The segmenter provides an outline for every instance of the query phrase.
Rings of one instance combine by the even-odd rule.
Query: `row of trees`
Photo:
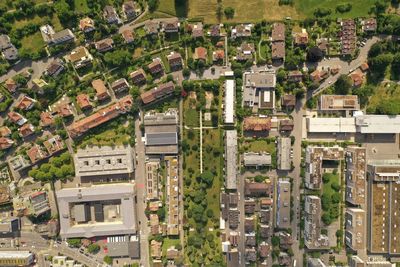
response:
[[[67,179],[73,176],[75,173],[73,165],[70,154],[68,152],[64,152],[64,153],[57,157],[53,157],[46,163],[41,164],[39,168],[33,169],[29,171],[29,176],[30,176],[37,180],[44,182],[59,180],[65,181]]]

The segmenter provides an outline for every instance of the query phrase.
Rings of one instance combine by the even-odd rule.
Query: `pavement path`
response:
[[[202,124],[203,126],[202,119],[202,110],[200,110],[199,116],[200,130],[199,128],[200,132],[200,173],[203,173],[203,134],[202,129],[203,131]]]

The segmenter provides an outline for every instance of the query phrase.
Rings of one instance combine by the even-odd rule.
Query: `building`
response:
[[[27,159],[25,159],[22,155],[18,155],[8,160],[8,164],[11,170],[16,171],[21,171],[25,169],[30,166],[30,165]]]
[[[178,158],[169,156],[165,158],[166,169],[167,173],[166,189],[167,195],[166,203],[167,209],[167,235],[172,236],[178,236],[181,230],[180,227],[180,220],[179,216],[180,212],[180,196],[179,187],[180,189],[179,180],[179,165]]]
[[[127,146],[103,146],[99,147],[95,146],[91,147],[87,147],[84,149],[79,149],[74,156],[75,175],[80,178],[82,183],[96,181],[106,182],[105,181],[127,180],[133,178],[134,168],[134,151],[129,145]]]
[[[51,35],[51,40],[52,44],[57,45],[69,42],[71,42],[75,41],[75,36],[71,30],[69,29],[65,29]]]
[[[70,126],[67,127],[67,130],[70,136],[70,137],[74,138],[78,137],[82,135],[88,131],[102,124],[107,122],[112,119],[124,114],[130,110],[133,103],[132,96],[126,96],[118,101],[118,102],[100,110],[93,114],[81,120],[73,122]]]
[[[272,161],[271,155],[269,153],[263,152],[256,153],[254,152],[248,152],[243,154],[243,159],[245,168],[246,167],[257,167],[255,168],[262,167],[260,168],[265,167],[271,165]]]
[[[291,170],[292,166],[292,163],[290,155],[291,155],[291,139],[288,137],[279,137],[277,141],[277,146],[278,150],[277,157],[277,169],[280,170]]]
[[[182,68],[183,64],[182,56],[177,52],[171,52],[168,56],[167,54],[167,59],[171,70],[176,71],[176,70],[180,70]]]
[[[162,62],[160,58],[154,58],[151,63],[147,66],[150,72],[153,76],[161,76],[164,72],[164,68]]]
[[[228,189],[237,189],[237,171],[238,173],[237,164],[237,131],[235,130],[226,130],[225,133],[225,171],[226,169],[225,176],[225,187]]]
[[[360,108],[358,97],[357,95],[321,95],[319,101],[319,111],[325,112],[334,111],[350,111],[359,110]]]
[[[252,61],[253,59],[253,55],[255,52],[255,48],[254,44],[245,42],[243,42],[240,47],[237,48],[237,53],[235,59],[238,61],[248,61],[248,60]]]
[[[363,115],[355,117],[355,121],[357,132],[364,134],[389,134],[400,133],[400,116],[378,115]]]
[[[130,43],[134,42],[135,38],[135,36],[134,32],[128,29],[123,31],[122,32],[121,34],[126,44],[130,44]]]
[[[121,78],[115,81],[111,84],[111,89],[117,94],[124,92],[129,90],[130,87],[126,79],[125,78]]]
[[[243,123],[243,129],[245,136],[258,136],[256,137],[263,136],[268,136],[268,134],[271,128],[272,123],[271,122],[271,118],[269,117],[263,116],[255,117],[257,116],[253,116],[249,117],[245,117]]]
[[[128,2],[124,2],[122,6],[122,12],[124,19],[129,20],[131,20],[135,18],[141,13],[141,9],[139,5],[134,1],[126,1]]]
[[[60,234],[62,238],[76,238],[83,237],[88,238],[104,236],[123,235],[133,235],[137,232],[135,207],[135,200],[136,192],[134,183],[119,183],[113,184],[93,185],[89,187],[71,188],[62,189],[56,192],[57,199],[60,215]]]
[[[2,51],[2,54],[5,59],[9,61],[14,61],[18,59],[18,49],[12,44],[11,46],[7,48]]]
[[[345,160],[346,164],[345,173],[346,185],[345,198],[347,202],[353,204],[351,205],[364,206],[366,203],[366,168],[367,164],[366,159],[366,149],[362,147],[351,146],[346,148],[345,153]]]
[[[55,136],[50,135],[47,140],[43,142],[43,146],[46,148],[47,152],[49,155],[53,155],[60,151],[61,151],[66,147],[63,141],[59,135],[53,135]]]
[[[20,235],[21,226],[20,219],[17,217],[7,217],[9,218],[1,219],[0,220],[0,238],[12,238],[19,237]]]
[[[146,154],[154,154],[158,155],[160,154],[164,155],[167,154],[172,155],[178,153],[178,111],[175,109],[170,109],[164,113],[158,113],[151,111],[145,114],[144,119],[144,124],[145,132],[144,139],[145,137]]]
[[[276,60],[283,61],[285,58],[285,25],[282,23],[274,23],[273,25],[271,37],[272,42],[271,47],[272,60]]]
[[[106,5],[103,10],[103,16],[106,21],[111,24],[119,24],[121,21],[116,11],[113,6],[107,5]]]
[[[175,89],[175,84],[171,81],[166,83],[158,85],[158,86],[152,89],[141,94],[140,97],[144,105],[150,104],[165,98],[173,94]]]
[[[375,160],[373,161],[368,161],[367,168],[368,193],[367,204],[368,209],[367,213],[368,229],[367,227],[368,244],[367,249],[369,253],[380,254],[387,256],[398,256],[400,251],[400,244],[398,240],[400,239],[400,218],[398,214],[400,202],[400,186],[399,182],[400,176],[400,160]]]
[[[47,127],[51,126],[55,123],[54,118],[54,116],[49,112],[42,112],[40,115],[40,125],[43,127]]]
[[[179,30],[180,24],[178,18],[171,18],[161,23],[162,25],[162,30],[166,33],[177,33]]]
[[[329,72],[325,70],[317,69],[311,73],[310,76],[311,81],[313,81],[315,83],[319,83],[329,77]]]
[[[0,37],[0,50],[3,50],[8,48],[12,45],[11,40],[9,36],[4,34],[1,34]]]
[[[197,23],[189,25],[189,31],[191,31],[191,34],[192,38],[199,38],[204,36],[203,27],[203,23],[201,22],[197,22]]]
[[[76,69],[78,69],[84,67],[92,63],[93,58],[91,54],[89,52],[84,46],[81,46],[76,48],[67,56],[67,60],[71,62]]]
[[[64,70],[64,66],[62,62],[59,60],[54,60],[48,65],[46,69],[45,74],[52,77],[56,77]]]
[[[13,203],[14,211],[21,215],[26,216],[30,215],[37,217],[41,215],[50,211],[48,196],[46,191],[39,191],[35,192],[31,192],[25,193],[13,198]]]
[[[154,36],[158,34],[159,27],[159,23],[151,20],[147,22],[146,22],[144,26],[145,32],[146,30],[147,35],[154,35]]]
[[[250,37],[251,35],[251,30],[253,26],[252,24],[240,24],[233,27],[231,33],[231,38],[235,39],[236,38],[243,38]]]
[[[5,137],[0,137],[0,150],[4,150],[9,148],[13,146],[14,142],[12,139]]]
[[[26,111],[31,110],[34,106],[37,101],[36,100],[31,98],[26,95],[21,95],[23,96],[19,97],[18,101],[15,106],[15,108]]]
[[[279,228],[290,228],[291,226],[290,215],[291,205],[290,207],[291,195],[291,185],[289,180],[279,179],[277,189],[277,202],[276,209],[277,207],[276,216],[276,227]]]
[[[33,265],[35,260],[35,257],[33,253],[29,251],[17,250],[19,251],[0,251],[0,266],[9,267],[20,266],[27,267]]]
[[[354,20],[352,19],[341,20],[341,30],[339,36],[340,36],[341,44],[341,55],[344,56],[350,56],[355,52],[356,46],[356,42],[357,38],[356,33],[356,25]]]
[[[160,184],[161,178],[160,163],[160,159],[156,158],[155,159],[151,158],[145,163],[146,188],[147,196],[147,200],[158,199],[160,198]]]
[[[293,120],[288,119],[284,119],[279,121],[279,129],[280,131],[289,132],[293,130],[294,128],[294,124]]]
[[[112,50],[114,47],[114,43],[113,39],[109,38],[108,38],[95,42],[95,47],[97,51],[103,53]]]
[[[48,155],[40,145],[36,144],[35,144],[26,152],[32,164],[34,164],[39,161],[48,157]]]
[[[377,22],[376,18],[368,18],[362,21],[362,28],[364,32],[372,33],[376,32],[377,28]]]
[[[22,136],[20,137],[25,138],[31,135],[35,132],[35,128],[32,124],[28,123],[23,125],[18,129],[19,136]]]
[[[140,243],[139,239],[137,235],[120,235],[118,236],[108,236],[107,239],[107,244],[108,256],[112,257],[113,258],[117,258],[128,257],[132,259],[139,259],[140,257]]]
[[[321,133],[337,135],[338,134],[344,135],[348,135],[355,134],[357,131],[355,123],[355,119],[352,117],[320,117],[322,118],[314,117],[308,117],[306,120],[307,133],[312,134],[316,134]]]
[[[307,267],[326,267],[328,266],[324,264],[321,259],[317,258],[308,258],[307,261]]]
[[[354,208],[347,208],[345,214],[345,244],[351,249],[355,251],[360,250],[364,250],[366,247],[366,228],[367,230],[366,221],[366,215],[364,209]]]
[[[5,126],[1,126],[0,129],[0,137],[10,137],[12,133],[12,131],[8,128],[10,127]]]
[[[274,71],[270,71],[266,72],[263,72],[245,72],[243,76],[243,105],[246,107],[255,107],[256,110],[261,109],[275,109],[275,95],[276,77]]]
[[[80,109],[83,110],[91,109],[92,108],[92,104],[90,102],[89,96],[87,94],[81,93],[76,96],[76,101]]]
[[[205,62],[207,61],[207,55],[208,53],[206,48],[202,47],[196,47],[194,52],[193,55],[193,59],[196,60],[201,60]]]
[[[146,75],[143,69],[141,68],[135,71],[130,73],[129,76],[132,81],[135,85],[139,86],[145,83],[146,81]]]
[[[304,227],[304,238],[305,246],[309,249],[329,249],[329,238],[325,235],[321,234],[321,217],[322,213],[321,206],[321,200],[318,196],[310,195],[305,196],[304,219],[305,224]]]
[[[235,122],[235,91],[236,89],[235,84],[235,80],[225,80],[225,84],[224,105],[224,123],[227,124],[234,124]]]
[[[297,83],[302,81],[303,79],[303,74],[302,72],[298,70],[293,70],[295,71],[289,71],[288,75],[287,76],[287,80],[290,82],[295,82]]]
[[[20,86],[14,79],[10,78],[6,80],[4,84],[7,90],[12,94],[14,94],[19,87]]]
[[[272,182],[268,179],[263,182],[251,182],[247,180],[245,182],[245,187],[244,189],[245,197],[258,197],[271,196],[273,190],[272,186]]]
[[[69,260],[67,256],[53,256],[51,262],[52,262],[51,265],[53,267],[83,267],[83,265],[81,264],[76,263],[75,260],[70,259]]]
[[[300,46],[307,46],[309,40],[309,36],[306,30],[306,29],[303,28],[301,32],[294,33],[294,41],[295,45]]]
[[[27,119],[20,114],[12,111],[7,114],[8,118],[11,122],[20,126],[24,125],[27,121]]]
[[[296,97],[293,95],[285,94],[282,98],[282,107],[286,108],[287,109],[293,109],[295,107],[296,103]]]
[[[324,161],[335,162],[344,159],[344,152],[343,148],[337,146],[331,147],[325,147],[309,146],[306,148],[305,179],[305,187],[309,189],[317,190],[321,189],[322,182],[322,178],[324,166]]]
[[[95,31],[95,24],[93,20],[91,18],[87,17],[82,19],[81,18],[79,25],[79,29],[85,33],[88,33],[93,31],[94,29]]]
[[[213,61],[214,62],[218,62],[222,63],[225,58],[225,54],[224,50],[220,49],[219,50],[213,51],[212,55]]]

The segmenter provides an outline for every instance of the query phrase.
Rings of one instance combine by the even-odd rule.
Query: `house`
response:
[[[4,95],[2,95],[4,94],[0,92],[0,103],[1,103],[6,99]]]
[[[43,88],[49,84],[45,81],[46,80],[35,78],[33,79],[32,80],[32,84],[33,82],[32,89],[33,90],[35,90],[41,93],[42,95],[43,93]]]
[[[245,251],[245,260],[249,262],[255,262],[257,259],[257,252],[255,248],[253,247],[251,248],[246,248]]]
[[[305,28],[304,30],[304,27],[300,33],[295,33],[294,35],[294,39],[295,45],[300,46],[307,46],[307,45],[309,41],[309,36]]]
[[[239,61],[244,61],[251,60],[253,59],[253,55],[255,51],[255,49],[254,44],[245,42],[243,42],[240,47],[237,48],[238,52],[237,50],[236,60]]]
[[[171,52],[167,57],[168,62],[171,69],[172,70],[178,70],[182,68],[183,64],[182,56],[177,52]]]
[[[133,83],[138,86],[144,84],[146,81],[146,75],[143,69],[141,68],[135,71],[130,73],[129,76]]]
[[[248,197],[256,197],[267,196],[271,194],[273,189],[272,188],[272,184],[270,180],[266,180],[266,181],[260,183],[256,182],[250,182],[246,180],[245,183],[245,196]]]
[[[0,50],[4,50],[8,48],[12,45],[11,41],[8,35],[2,34],[0,36]]]
[[[43,39],[45,43],[50,44],[52,41],[52,35],[56,33],[55,32],[52,26],[48,24],[44,25],[43,24],[40,28],[40,31]]]
[[[19,126],[21,126],[27,122],[27,119],[20,114],[16,112],[15,112],[12,111],[7,114],[9,119],[12,123],[17,124]]]
[[[215,62],[219,61],[223,61],[225,57],[225,53],[224,50],[218,49],[220,50],[213,51],[212,58],[213,56],[213,61]]]
[[[57,113],[57,114],[63,118],[67,118],[68,117],[73,116],[73,112],[71,107],[68,103],[64,103],[64,104],[59,105],[54,109]]]
[[[293,121],[289,119],[284,119],[286,120],[280,120],[279,130],[282,131],[292,131],[294,127],[294,123]]]
[[[293,109],[295,107],[296,103],[296,97],[293,95],[292,95],[287,94],[282,97],[282,107],[289,109]]]
[[[52,113],[46,112],[42,112],[40,115],[40,124],[42,127],[46,127],[51,126],[55,123],[53,115],[50,114]]]
[[[231,34],[231,38],[236,39],[234,38],[250,37],[251,35],[252,24],[239,24],[232,28]]]
[[[88,33],[93,31],[94,29],[95,31],[95,25],[94,21],[90,18],[88,17],[84,17],[86,18],[81,19],[79,25],[79,29],[85,33]]]
[[[243,106],[247,107],[251,107],[255,112],[259,109],[275,109],[275,96],[276,76],[274,71],[259,71],[255,72],[245,72],[243,76]]]
[[[128,2],[124,2],[122,6],[122,12],[123,16],[126,20],[130,20],[135,18],[139,15],[141,11],[140,7],[136,2],[132,1],[126,1]]]
[[[220,37],[220,26],[221,28],[220,24],[213,24],[215,25],[211,25],[208,33],[211,37]]]
[[[167,21],[162,22],[162,28],[165,33],[177,33],[179,30],[179,25],[180,27],[179,20],[177,18],[175,19],[170,19]]]
[[[77,69],[84,67],[92,63],[93,58],[91,54],[89,52],[84,46],[81,46],[74,49],[67,58],[74,66]]]
[[[18,129],[19,135],[24,138],[29,136],[34,133],[35,129],[33,125],[29,123],[27,124],[25,124]]]
[[[360,67],[361,71],[364,72],[368,71],[369,70],[369,66],[367,62],[365,62],[361,64]]]
[[[10,148],[14,143],[14,141],[13,140],[6,137],[0,137],[0,150],[4,150]]]
[[[352,19],[341,20],[341,30],[339,34],[341,42],[341,52],[342,56],[346,56],[351,55],[353,54],[356,48],[356,38],[357,40],[356,33],[356,25],[354,20]]]
[[[5,81],[5,86],[7,89],[11,94],[15,93],[19,86],[19,85],[14,79],[10,78]]]
[[[359,71],[352,72],[349,76],[352,82],[353,87],[355,87],[357,88],[362,86],[364,82],[364,75],[363,73]]]
[[[12,133],[10,129],[8,128],[10,127],[5,126],[1,126],[0,129],[0,137],[7,137],[11,136],[11,132]]]
[[[150,214],[150,218],[149,223],[150,221],[150,231],[152,235],[155,235],[160,234],[160,227],[159,218],[157,214]]]
[[[362,21],[362,28],[364,32],[376,32],[377,28],[377,22],[376,18],[369,18]]]
[[[89,96],[87,94],[81,93],[76,96],[76,101],[79,107],[83,110],[89,109],[93,107],[92,106],[90,102]]]
[[[64,143],[59,135],[54,135],[56,136],[50,136],[47,140],[43,142],[43,144],[47,151],[49,155],[52,155],[64,149],[65,146]]]
[[[162,243],[155,240],[152,240],[150,243],[151,256],[152,258],[161,259],[161,255],[162,249],[161,250],[162,244]]]
[[[107,5],[104,8],[103,12],[103,16],[106,21],[111,24],[118,24],[120,23],[120,19],[116,11],[113,6]]]
[[[63,63],[59,60],[54,60],[48,65],[45,71],[45,75],[52,76],[50,77],[55,77],[59,75],[64,69],[64,67]]]
[[[288,81],[293,82],[301,82],[303,78],[303,75],[301,71],[296,70],[294,71],[289,71],[288,76],[287,74]]]
[[[282,41],[284,42],[285,40],[285,24],[280,22],[276,22],[278,23],[274,23],[273,26],[272,30],[271,39],[273,42]]]
[[[91,82],[93,88],[94,88],[96,92],[96,96],[99,101],[101,101],[109,98],[110,96],[108,93],[107,89],[103,81],[99,79],[95,79],[97,80],[93,80],[92,83]]]
[[[42,148],[40,145],[36,144],[34,144],[27,152],[27,154],[32,164],[34,164],[39,161],[47,157],[48,155]]]
[[[203,37],[204,33],[203,32],[203,26],[202,22],[196,22],[198,23],[189,25],[189,27],[191,32],[191,36],[194,38],[196,38]]]
[[[102,53],[113,49],[113,45],[114,43],[113,39],[109,38],[108,38],[101,40],[95,43],[95,47],[98,52],[102,52]]]
[[[263,241],[260,245],[259,243],[258,250],[259,254],[261,258],[265,258],[269,257],[271,249],[270,245],[267,242]]]
[[[133,42],[135,39],[134,40],[134,35],[132,31],[128,29],[126,30],[124,30],[121,34],[125,42],[126,43],[128,44]]]
[[[284,60],[285,58],[285,43],[282,41],[278,41],[280,42],[272,42],[271,49],[272,47],[272,52],[271,52],[273,61],[274,60]]]
[[[268,134],[268,132],[271,128],[272,123],[271,122],[271,118],[269,117],[260,117],[252,116],[250,117],[245,117],[243,123],[243,131],[252,134]]]
[[[51,35],[51,42],[56,45],[63,44],[63,43],[70,42],[75,40],[75,36],[71,30],[69,29],[65,29]]]
[[[19,100],[16,104],[15,106],[17,109],[24,110],[24,111],[31,110],[34,106],[37,101],[36,100],[31,98],[26,95],[22,95]]]
[[[254,167],[256,168],[263,167],[271,165],[272,161],[272,159],[271,154],[264,152],[256,152],[258,153],[252,152],[247,152],[243,154],[243,162],[245,167]]]
[[[141,99],[144,104],[149,104],[153,102],[168,96],[172,94],[174,92],[175,86],[174,84],[171,80],[170,82],[159,85],[159,86],[152,89],[141,94]]]
[[[319,83],[323,80],[327,78],[328,78],[329,74],[326,70],[320,70],[318,69],[316,70],[310,74],[310,78],[313,82],[318,83]]]
[[[328,53],[329,47],[329,42],[327,38],[321,38],[317,39],[317,46],[323,53],[324,54],[326,55]]]
[[[162,75],[164,71],[161,59],[159,58],[154,58],[152,62],[147,66],[151,74],[154,76]]]
[[[74,138],[80,136],[91,129],[96,127],[112,119],[117,117],[122,114],[124,114],[129,111],[133,103],[132,96],[126,96],[118,101],[118,102],[100,110],[93,114],[81,120],[73,122],[67,129],[71,138]]]
[[[11,46],[7,48],[2,51],[2,54],[5,59],[9,61],[13,61],[18,59],[18,52],[17,48],[13,45],[11,45]]]
[[[112,90],[117,94],[118,93],[122,93],[120,92],[127,91],[129,89],[129,85],[126,79],[124,77],[113,82],[111,85]]]
[[[147,35],[154,35],[158,34],[159,27],[159,23],[151,20],[147,22],[144,26],[145,32],[146,30]]]
[[[203,47],[198,47],[194,49],[196,50],[195,51],[193,55],[194,60],[198,60],[207,61],[207,49]]]

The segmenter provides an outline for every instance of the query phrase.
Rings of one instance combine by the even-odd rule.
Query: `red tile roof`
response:
[[[41,120],[41,122],[42,126],[47,127],[45,126],[49,126],[53,124],[54,124],[54,117],[48,112],[42,112],[40,116]]]
[[[77,95],[76,99],[77,103],[81,109],[85,109],[93,107],[92,106],[89,100],[89,96],[86,94],[82,94],[84,93]]]

